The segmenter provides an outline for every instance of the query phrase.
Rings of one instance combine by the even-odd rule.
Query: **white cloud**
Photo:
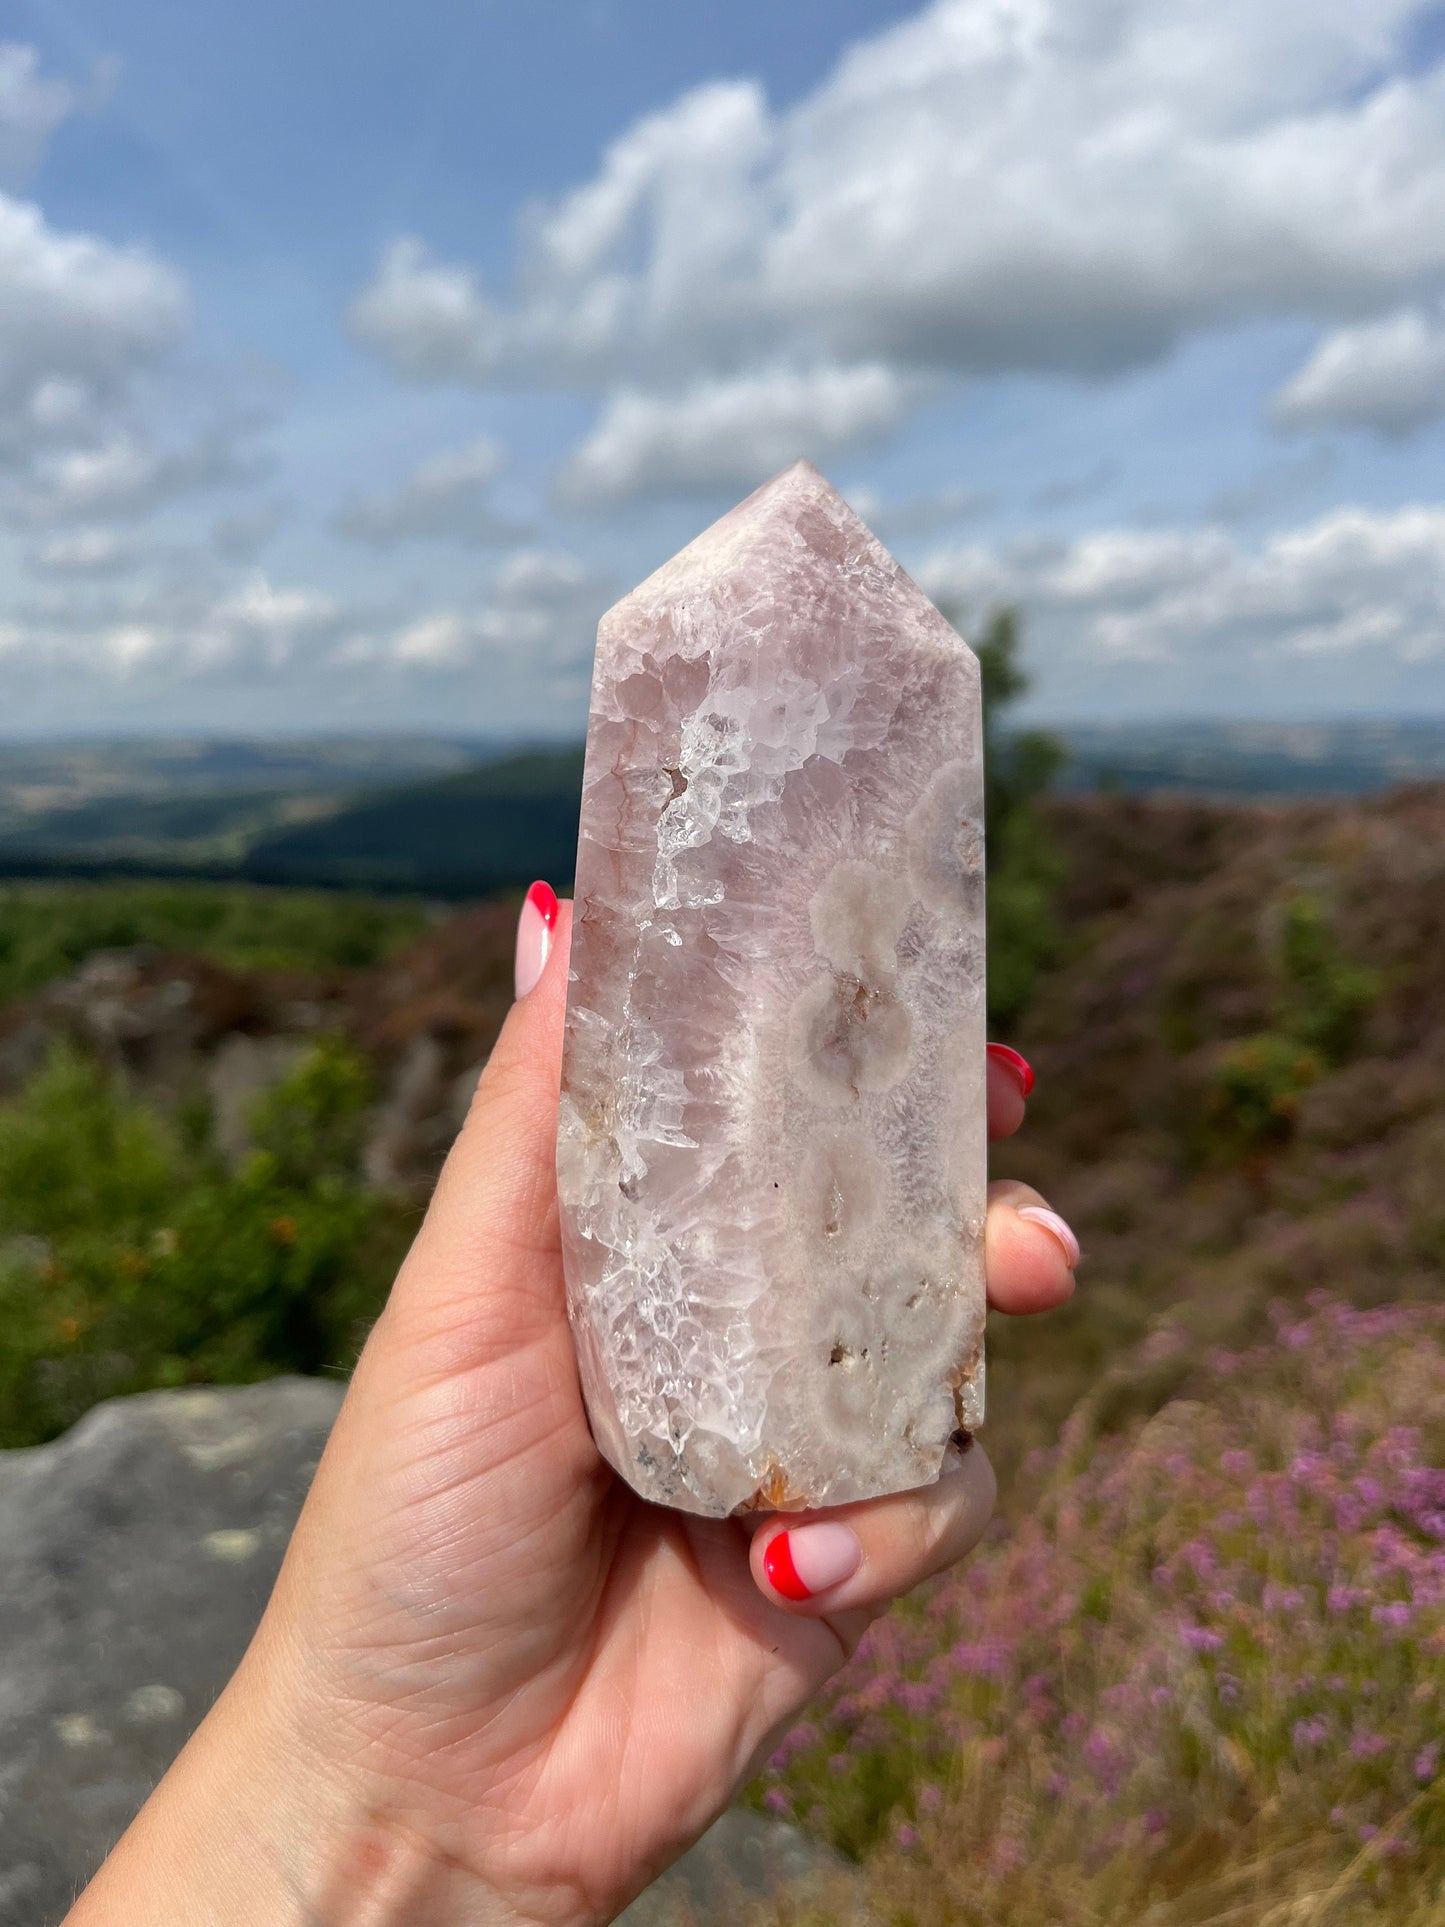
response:
[[[132,430],[118,431],[102,442],[41,453],[23,479],[12,487],[4,506],[12,520],[37,525],[103,519],[140,520],[163,503],[196,491],[246,479],[251,471],[228,432],[213,428],[181,448],[158,448]]]
[[[334,661],[345,664],[383,664],[399,670],[452,671],[506,662],[536,673],[543,688],[548,677],[568,674],[590,664],[598,618],[618,592],[614,581],[565,551],[523,548],[506,557],[494,574],[488,594],[475,609],[443,608],[422,613],[392,630],[355,629],[334,650]]]
[[[599,578],[577,557],[565,551],[530,547],[516,550],[505,558],[498,568],[493,580],[493,594],[499,605],[519,607],[554,607],[564,605]]]
[[[1445,279],[1445,67],[1413,70],[1402,51],[1419,0],[1221,0],[940,0],[848,51],[813,94],[779,112],[749,80],[709,84],[635,123],[605,152],[593,177],[529,218],[511,294],[488,291],[470,267],[435,259],[416,238],[395,242],[350,311],[352,332],[409,379],[566,385],[612,397],[563,479],[578,499],[756,471],[734,452],[743,442],[785,440],[797,395],[750,372],[776,365],[818,382],[866,367],[925,377],[1021,371],[1095,376],[1135,366],[1197,330],[1286,316],[1343,324]],[[745,428],[715,398],[740,377],[759,384]]]
[[[196,557],[179,557],[180,567],[117,583],[102,580],[115,572],[103,566],[106,531],[68,532],[50,544],[55,567],[41,572],[71,578],[52,596],[16,613],[9,626],[6,668],[93,692],[97,679],[131,681],[150,673],[162,689],[198,679],[274,675],[301,659],[319,658],[331,644],[345,611],[335,599],[306,586],[275,583],[262,574],[221,585],[196,566]],[[98,580],[87,589],[80,579],[88,573]]]
[[[379,353],[405,378],[484,384],[502,375],[585,385],[619,370],[690,373],[696,357],[675,352],[679,339],[701,333],[725,351],[730,326],[753,306],[759,232],[751,171],[770,154],[775,138],[761,90],[754,82],[705,85],[635,124],[606,152],[598,176],[531,220],[525,275],[530,295],[511,307],[494,300],[465,266],[436,261],[417,237],[405,237],[386,249],[373,279],[352,305],[348,322],[356,338]],[[735,299],[726,284],[729,266],[738,274]],[[627,264],[640,250],[647,257],[641,270]]]
[[[482,546],[515,540],[519,531],[496,514],[491,503],[492,488],[504,464],[504,451],[496,441],[482,437],[457,450],[442,452],[421,463],[395,491],[353,499],[346,504],[337,519],[338,532],[378,548],[420,538],[450,538]]]
[[[0,193],[0,436],[29,442],[90,425],[96,407],[123,392],[136,372],[175,345],[185,331],[188,304],[184,284],[174,271],[145,249],[118,247],[86,235],[59,232],[49,227],[39,209]]]
[[[367,716],[373,727],[393,726],[413,687],[435,693],[452,674],[468,727],[489,720],[488,690],[505,687],[509,715],[523,715],[528,701],[576,698],[590,664],[598,616],[619,591],[612,579],[565,551],[522,547],[503,558],[479,596],[438,608],[329,593],[305,581],[281,579],[259,570],[241,574],[220,565],[209,539],[189,545],[139,544],[132,533],[97,525],[57,530],[27,558],[36,585],[28,602],[12,602],[0,622],[6,714],[104,713],[111,700],[193,705],[192,714],[211,714],[223,698],[228,717],[239,703],[274,720],[288,690],[306,690],[308,712]]]
[[[77,98],[69,83],[41,76],[36,48],[25,44],[0,42],[0,180],[12,185],[25,179],[38,163],[53,131],[76,109]]]
[[[168,654],[168,640],[163,632],[141,623],[121,623],[103,631],[98,638],[99,648],[99,662],[94,666],[107,668],[117,680],[123,680],[156,659]]]
[[[987,515],[998,507],[998,497],[991,492],[954,484],[889,503],[870,489],[853,489],[850,493],[851,504],[880,537],[888,541],[934,535],[950,526]]]
[[[1271,414],[1276,424],[1289,430],[1337,426],[1370,429],[1385,435],[1402,435],[1445,414],[1445,306],[1410,306],[1381,318],[1341,329],[1326,336],[1272,401]]]
[[[704,382],[673,396],[626,389],[611,397],[592,431],[564,465],[556,481],[558,500],[569,506],[597,508],[635,496],[753,486],[802,455],[819,461],[855,442],[876,438],[895,426],[909,405],[912,384],[884,365],[876,363],[847,368],[824,366],[801,371],[778,368]]]
[[[1225,529],[1101,531],[1068,543],[1031,542],[998,549],[976,544],[938,552],[918,573],[929,593],[960,606],[975,623],[987,606],[1008,600],[1023,609],[1037,656],[1050,664],[1051,693],[1109,671],[1132,672],[1143,690],[1156,669],[1160,689],[1195,686],[1236,675],[1267,673],[1292,683],[1298,707],[1310,708],[1311,682],[1327,666],[1349,658],[1356,674],[1388,673],[1445,658],[1445,506],[1429,503],[1390,511],[1348,506],[1249,546]],[[1235,684],[1235,713],[1244,707],[1242,680]],[[1182,683],[1162,671],[1184,671]]]
[[[193,648],[198,660],[234,661],[238,657],[274,667],[288,660],[298,647],[333,630],[343,614],[341,606],[329,596],[304,587],[275,587],[264,574],[257,574],[221,599],[201,626]]]
[[[469,269],[433,261],[421,240],[406,236],[385,249],[373,278],[349,308],[347,319],[351,334],[381,355],[401,378],[486,383],[497,371],[500,345],[497,314]]]
[[[94,526],[78,528],[56,535],[41,543],[29,557],[29,565],[40,573],[63,576],[100,576],[112,574],[131,565],[137,558],[138,551],[134,540],[113,528]]]
[[[403,627],[393,638],[389,652],[390,659],[399,666],[436,667],[458,667],[473,657],[478,637],[475,622],[454,611],[444,611],[419,618]]]

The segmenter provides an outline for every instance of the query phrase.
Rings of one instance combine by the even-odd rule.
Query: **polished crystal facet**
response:
[[[610,611],[600,624],[582,806],[558,1158],[568,1300],[594,1433],[608,1460],[646,1497],[701,1514],[833,1504],[924,1484],[937,1475],[951,1433],[981,1418],[985,1153],[983,801],[978,664],[957,634],[817,471],[800,462],[731,511]]]

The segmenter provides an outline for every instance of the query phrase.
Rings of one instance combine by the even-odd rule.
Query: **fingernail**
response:
[[[558,915],[558,897],[547,882],[537,881],[529,889],[520,914],[516,940],[514,972],[515,997],[520,1000],[533,989],[541,977],[549,956]]]
[[[841,1583],[857,1570],[862,1560],[862,1545],[850,1527],[839,1523],[821,1522],[779,1533],[768,1545],[763,1556],[764,1572],[774,1591],[790,1601],[804,1601]]]
[[[1062,1247],[1069,1269],[1074,1269],[1080,1261],[1080,1248],[1077,1238],[1065,1220],[1052,1210],[1039,1206],[1026,1206],[1018,1209],[1017,1216],[1039,1225],[1052,1235]]]
[[[1017,1081],[1022,1095],[1027,1098],[1034,1088],[1035,1078],[1033,1070],[1027,1060],[1017,1051],[1003,1044],[991,1043],[987,1046],[987,1056],[1005,1068]]]

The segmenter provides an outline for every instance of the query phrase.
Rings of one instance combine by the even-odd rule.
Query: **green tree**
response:
[[[1059,739],[1041,730],[1005,731],[1003,713],[1030,685],[1020,661],[1020,626],[1016,611],[1001,607],[987,619],[975,648],[981,667],[985,761],[985,803],[988,858],[988,1005],[991,1024],[1005,1026],[1016,1022],[1027,1003],[1041,967],[1057,954],[1061,938],[1053,907],[1063,863],[1036,805],[1067,756]]]

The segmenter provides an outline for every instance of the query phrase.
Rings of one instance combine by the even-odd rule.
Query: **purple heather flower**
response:
[[[1266,1612],[1292,1618],[1302,1610],[1306,1603],[1306,1596],[1302,1589],[1295,1587],[1279,1587],[1268,1583],[1264,1588],[1261,1602]]]
[[[1023,1843],[1014,1837],[1006,1836],[996,1841],[992,1855],[992,1870],[996,1877],[1004,1877],[1016,1871],[1024,1862],[1026,1855]]]
[[[1184,1623],[1180,1629],[1180,1639],[1192,1651],[1201,1653],[1218,1651],[1223,1646],[1223,1638],[1220,1633],[1212,1629]]]
[[[1369,1596],[1367,1591],[1358,1587],[1339,1584],[1330,1586],[1327,1597],[1327,1606],[1331,1614],[1341,1614],[1354,1609],[1368,1602]]]
[[[1371,1616],[1375,1624],[1396,1631],[1404,1631],[1410,1624],[1413,1617],[1413,1608],[1407,1602],[1391,1602],[1373,1608]]]

